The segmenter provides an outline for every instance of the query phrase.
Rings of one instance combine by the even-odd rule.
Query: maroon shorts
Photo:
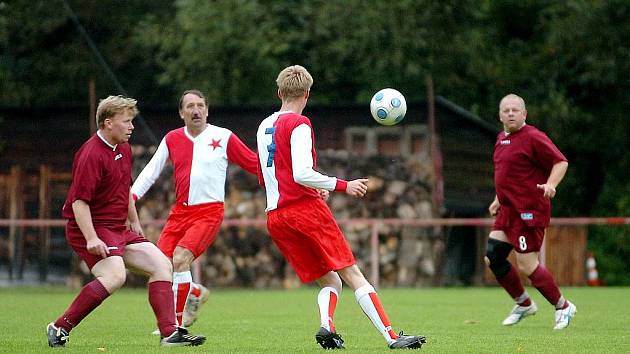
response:
[[[497,215],[492,230],[497,231],[503,231],[506,235],[509,242],[517,252],[522,253],[539,252],[543,244],[545,227],[529,226],[525,224],[516,210],[501,206]]]
[[[267,217],[267,224],[271,237],[303,283],[311,282],[321,277],[330,271],[334,271],[348,267],[356,263],[355,259],[350,248],[327,205],[322,199],[315,198],[298,202],[282,208],[270,211]]]
[[[219,202],[213,202],[190,206],[178,205],[174,206],[169,215],[166,223],[157,243],[158,248],[168,257],[172,259],[174,251],[177,246],[185,248],[191,251],[196,258],[203,254],[214,241],[220,229],[224,216],[224,204]]]
[[[109,250],[109,256],[123,256],[126,245],[144,242],[149,242],[146,238],[134,232],[127,229],[125,225],[115,226],[103,226],[95,225],[95,230],[97,235],[107,246]],[[103,258],[98,255],[90,254],[86,248],[87,242],[76,222],[71,220],[66,223],[66,238],[68,243],[71,247],[87,265],[90,269]]]

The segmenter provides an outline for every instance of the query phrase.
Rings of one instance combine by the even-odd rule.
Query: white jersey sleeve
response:
[[[291,136],[291,155],[293,170],[293,177],[295,182],[305,186],[320,189],[325,189],[331,191],[335,189],[337,178],[327,176],[318,172],[313,169],[313,159],[311,149],[313,145],[311,128],[305,124],[301,124],[292,131]]]
[[[163,138],[158,147],[155,153],[149,162],[141,172],[132,186],[131,191],[134,196],[134,198],[139,199],[144,195],[155,182],[159,176],[169,158],[169,153],[165,138]]]

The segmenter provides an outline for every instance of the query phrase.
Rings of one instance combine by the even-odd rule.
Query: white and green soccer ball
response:
[[[390,126],[400,123],[403,119],[406,113],[407,107],[405,97],[397,90],[390,88],[386,88],[375,93],[370,102],[370,110],[372,115],[376,122],[383,125]]]

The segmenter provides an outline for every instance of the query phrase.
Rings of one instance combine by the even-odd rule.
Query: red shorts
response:
[[[224,204],[219,202],[214,202],[190,206],[187,206],[178,204],[173,207],[167,219],[166,223],[157,243],[158,248],[168,257],[172,259],[174,250],[177,246],[185,248],[192,252],[195,258],[203,254],[214,241],[220,229],[224,216]]]
[[[267,217],[267,224],[271,237],[303,283],[311,282],[321,277],[330,271],[335,271],[352,265],[356,262],[351,250],[326,203],[320,198],[301,201],[282,208],[270,211]]]
[[[144,242],[149,242],[146,238],[134,232],[127,229],[125,225],[115,226],[103,226],[95,225],[95,230],[98,237],[109,247],[109,256],[123,256],[126,245]],[[98,255],[90,254],[86,248],[87,242],[76,222],[70,219],[66,225],[66,238],[68,243],[71,247],[87,265],[90,270],[97,263],[103,259]]]
[[[509,242],[517,252],[522,253],[539,252],[543,244],[545,227],[529,226],[525,224],[516,210],[502,206],[497,214],[494,225],[492,229],[496,231],[503,231],[506,235]]]

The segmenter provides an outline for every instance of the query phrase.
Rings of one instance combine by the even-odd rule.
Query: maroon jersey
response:
[[[72,203],[77,200],[84,200],[89,206],[94,226],[103,225],[124,224],[128,216],[128,211],[132,170],[132,158],[131,149],[128,143],[118,144],[114,149],[106,143],[95,133],[89,140],[85,142],[75,155],[72,170],[72,182],[62,212],[64,218],[72,220],[75,218],[72,208]]]
[[[537,189],[536,184],[545,184],[555,163],[568,160],[544,133],[532,126],[526,125],[517,131],[509,134],[503,131],[499,133],[495,145],[493,158],[495,167],[494,178],[497,198],[501,205],[514,209],[519,214],[519,218],[528,226],[537,227],[546,227],[549,223],[551,211],[550,199],[544,197],[542,190]]]

